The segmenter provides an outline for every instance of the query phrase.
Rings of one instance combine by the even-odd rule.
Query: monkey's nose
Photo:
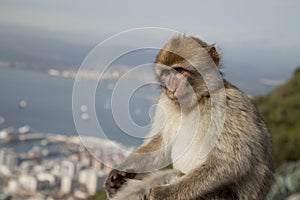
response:
[[[167,82],[166,86],[168,90],[174,93],[176,91],[177,87],[177,80],[175,76],[173,77],[171,77]]]

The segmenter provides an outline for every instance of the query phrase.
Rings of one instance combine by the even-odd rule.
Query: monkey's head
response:
[[[219,66],[220,56],[213,45],[209,46],[204,42],[197,38],[183,36],[179,36],[171,39],[158,54],[156,61],[156,68],[155,70],[161,83],[164,93],[177,105],[179,105],[184,108],[193,108],[202,97],[209,97],[209,91],[203,77],[203,73],[207,73],[210,69],[219,70]]]

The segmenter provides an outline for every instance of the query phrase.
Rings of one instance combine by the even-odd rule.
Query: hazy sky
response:
[[[47,37],[63,39],[70,42],[96,44],[106,38],[121,31],[138,27],[151,26],[169,28],[184,32],[190,35],[195,35],[205,39],[208,43],[216,43],[224,55],[224,59],[233,62],[241,62],[253,66],[253,70],[273,67],[272,71],[286,69],[289,75],[294,68],[300,64],[300,0],[253,0],[249,1],[239,0],[182,1],[159,1],[155,0],[147,1],[136,0],[132,1],[115,1],[93,0],[78,1],[74,0],[0,0],[0,32],[9,27],[17,27],[16,31],[38,33]]]
[[[214,41],[222,41],[229,42],[249,40],[255,42],[271,43],[275,46],[280,45],[300,45],[300,16],[299,11],[300,5],[300,1],[296,0],[288,0],[284,1],[280,0],[256,0],[248,1],[236,0],[218,1],[214,0],[210,1],[142,1],[138,0],[132,1],[113,1],[91,0],[82,1],[70,0],[0,0],[0,20],[1,24],[21,25],[27,27],[41,28],[53,32],[59,32],[67,34],[83,35],[96,37],[100,35],[108,36],[127,29],[145,26],[156,26],[175,29],[190,34],[194,34],[202,36]]]

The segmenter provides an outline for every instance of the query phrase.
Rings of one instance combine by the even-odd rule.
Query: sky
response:
[[[0,0],[0,32],[6,31],[30,34],[74,44],[87,44],[95,46],[106,38],[125,30],[142,27],[159,27],[173,29],[191,35],[199,37],[209,43],[215,43],[221,52],[224,64],[235,77],[246,73],[259,74],[265,78],[282,79],[287,79],[295,68],[300,64],[300,1],[296,0],[254,0],[250,1],[238,0],[184,1],[159,1],[155,0],[149,1],[132,0],[126,1],[84,0]]]
[[[133,1],[114,1],[92,0],[83,1],[69,0],[0,0],[0,20],[1,24],[6,24],[43,29],[55,33],[71,34],[97,37],[97,35],[108,36],[127,29],[146,26],[155,26],[169,28],[185,32],[191,34],[201,35],[211,40],[217,40],[229,42],[243,40],[247,40],[263,42],[270,42],[282,44],[299,44],[300,31],[299,12],[300,2],[296,0],[289,0],[285,1],[275,0],[269,0],[261,1],[257,0],[249,1],[240,1],[236,0],[222,1],[167,1],[141,1],[137,0]]]

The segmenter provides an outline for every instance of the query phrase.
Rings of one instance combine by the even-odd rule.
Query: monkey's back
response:
[[[260,198],[265,199],[271,184],[273,178],[273,174],[274,166],[273,168],[272,148],[270,135],[267,127],[254,105],[251,101],[249,97],[227,81],[225,81],[226,97],[226,118],[222,134],[219,140],[222,147],[218,149],[221,150],[228,149],[229,156],[236,156],[241,163],[238,167],[243,167],[247,168],[247,174],[241,174],[240,179],[235,182],[237,191],[235,191],[240,199],[255,199]],[[236,155],[242,155],[246,158],[240,158]],[[235,152],[237,154],[231,154]]]

